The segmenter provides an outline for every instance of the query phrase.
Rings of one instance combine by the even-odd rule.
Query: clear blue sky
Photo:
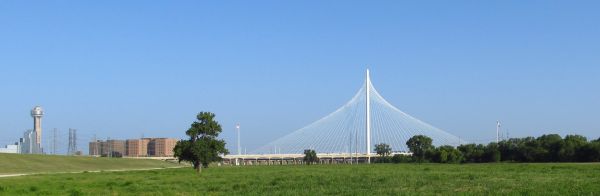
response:
[[[590,138],[600,138],[600,3],[596,1],[373,1],[363,2],[341,1],[250,1],[207,3],[192,1],[163,2],[153,1],[35,1],[2,1],[0,8],[0,145],[16,141],[23,131],[33,126],[29,111],[35,105],[42,105],[46,112],[43,123],[46,141],[53,127],[60,129],[65,150],[68,127],[79,129],[79,148],[86,150],[88,142],[95,133],[98,138],[175,137],[181,138],[198,111],[213,111],[224,128],[223,137],[233,145],[235,122],[242,124],[243,145],[250,150],[323,117],[348,101],[362,84],[365,68],[371,68],[374,85],[387,100],[402,110],[437,127],[472,141],[488,141],[495,137],[495,122],[500,119],[511,136],[538,136],[544,133],[581,134]]]

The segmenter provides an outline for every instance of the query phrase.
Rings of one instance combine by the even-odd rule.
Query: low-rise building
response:
[[[130,139],[126,140],[126,156],[133,157],[144,157],[148,156],[148,145],[151,140],[151,138],[144,138],[140,139]]]
[[[92,156],[101,156],[102,154],[101,143],[104,142],[100,140],[96,140],[89,143],[89,155]]]
[[[15,145],[6,145],[5,148],[0,148],[0,153],[12,153],[16,154],[20,153],[20,151],[18,143],[13,144]]]
[[[113,157],[120,157],[125,156],[126,152],[125,145],[125,140],[107,140],[106,144],[107,152],[108,156]]]
[[[93,141],[89,143],[89,155],[92,156],[100,156],[107,157],[105,156],[116,157],[121,157],[126,155],[126,144],[125,140],[106,140],[108,141],[96,140],[98,141]]]
[[[150,142],[148,146],[148,153],[150,156],[161,157],[170,157],[174,155],[173,149],[177,143],[177,139],[169,138],[153,138]]]
[[[140,139],[117,140],[113,140],[101,141],[103,140],[91,141],[89,144],[89,155],[94,156],[107,156],[118,157],[122,156],[135,157],[170,157],[174,155],[173,149],[175,146],[178,140],[173,138],[142,138]]]
[[[38,145],[36,133],[34,130],[27,130],[24,134],[24,136],[20,142],[19,146],[21,146],[19,150],[21,154],[42,154],[43,152],[42,148]]]

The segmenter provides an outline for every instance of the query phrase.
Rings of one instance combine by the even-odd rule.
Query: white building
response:
[[[19,143],[20,149],[17,151],[22,154],[43,154],[42,141],[42,127],[41,120],[44,114],[43,109],[39,106],[35,106],[31,111],[31,115],[34,121],[34,126],[33,130],[29,130],[25,132],[23,137]]]
[[[16,145],[6,145],[5,148],[0,148],[0,153],[20,153],[20,151],[18,143],[14,144]]]
[[[42,154],[41,150],[38,145],[37,140],[36,142],[37,138],[35,131],[31,130],[27,130],[24,134],[23,138],[21,138],[20,145],[20,153],[23,154]]]
[[[19,138],[21,140],[13,145],[8,145],[4,148],[0,148],[0,153],[10,153],[33,154],[43,154],[42,141],[42,127],[41,120],[44,114],[43,109],[39,106],[35,106],[31,111],[31,115],[34,120],[34,130],[27,130],[24,134],[23,138]]]

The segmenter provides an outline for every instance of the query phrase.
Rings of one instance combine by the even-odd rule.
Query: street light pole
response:
[[[240,138],[240,124],[238,124],[240,123],[236,124],[237,134],[237,147],[238,155],[241,155],[241,151]]]

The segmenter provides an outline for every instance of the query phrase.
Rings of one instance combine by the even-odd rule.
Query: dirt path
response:
[[[0,174],[0,178],[16,177],[20,176],[37,175],[56,174],[69,174],[86,173],[90,173],[109,172],[115,172],[134,171],[139,171],[158,170],[165,169],[182,168],[187,166],[178,166],[176,167],[154,168],[131,169],[123,169],[103,170],[85,171],[65,172],[43,173],[37,173],[17,174]]]

